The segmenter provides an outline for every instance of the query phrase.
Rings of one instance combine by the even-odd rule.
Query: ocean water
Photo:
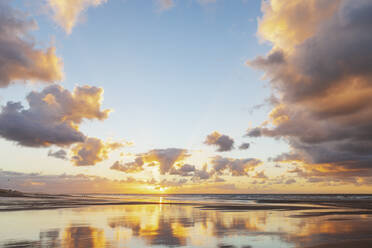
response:
[[[326,201],[330,202],[345,201],[353,201],[357,200],[364,201],[372,201],[372,194],[160,194],[119,194],[89,194],[84,196],[96,197],[113,198],[131,201],[154,201],[156,202],[161,198],[163,202],[192,203],[204,203],[209,204],[213,203],[228,204],[256,204],[262,201],[303,201]]]
[[[163,204],[167,202],[179,203],[184,202],[198,204],[221,204],[225,205],[234,204],[260,205],[259,200],[299,200],[304,199],[333,201],[356,200],[367,201],[371,199],[371,195],[161,195],[89,195],[95,197],[101,197],[119,199],[127,201],[137,201],[152,202],[152,204],[93,206],[54,209],[0,212],[0,247],[67,247],[71,248],[82,247],[176,247],[261,248],[334,247],[372,247],[372,246],[356,246],[355,242],[363,241],[365,245],[372,241],[372,214],[336,214],[305,217],[301,215],[315,210],[276,211],[270,210],[224,211],[201,208],[197,205],[181,204]],[[335,211],[350,211],[350,209],[331,209]],[[326,212],[331,210],[316,210]]]

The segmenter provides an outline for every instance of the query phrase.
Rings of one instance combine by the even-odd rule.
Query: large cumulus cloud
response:
[[[13,83],[23,81],[33,81],[51,83],[51,82],[60,81],[63,77],[62,69],[63,65],[61,59],[56,56],[55,51],[55,47],[52,46],[44,50],[36,47],[35,42],[33,42],[29,32],[37,28],[36,22],[27,18],[27,14],[16,10],[9,6],[7,1],[1,1],[0,4],[0,87],[6,87]]]
[[[86,137],[79,129],[79,125],[85,120],[92,120],[94,119],[103,120],[108,117],[109,109],[101,110],[101,104],[103,89],[95,87],[89,86],[76,87],[73,92],[71,92],[58,85],[51,85],[39,92],[33,91],[26,97],[29,107],[25,108],[21,102],[8,102],[2,109],[0,113],[0,136],[8,140],[13,141],[20,145],[34,147],[48,147],[53,145],[62,146],[68,146],[77,142],[84,142]]]
[[[292,157],[301,157],[305,163],[316,166],[331,166],[337,171],[358,171],[362,177],[366,170],[370,170],[372,162],[372,102],[372,35],[370,28],[372,24],[372,2],[367,0],[337,0],[333,1],[311,0],[307,1],[295,0],[288,4],[284,1],[273,0],[263,3],[264,16],[259,23],[259,36],[273,44],[273,48],[268,55],[259,57],[247,63],[251,66],[264,70],[272,86],[274,95],[272,103],[274,107],[270,115],[270,121],[248,131],[248,136],[254,137],[265,136],[287,139],[292,148]]]

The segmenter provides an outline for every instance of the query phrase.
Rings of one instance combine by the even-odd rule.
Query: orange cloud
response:
[[[262,1],[262,7],[263,17],[259,19],[258,34],[261,39],[270,42],[274,45],[274,49],[277,48],[283,49],[290,52],[295,46],[300,44],[313,35],[319,27],[321,25],[334,14],[341,2],[340,0],[329,1],[309,0],[305,1],[299,0],[293,0],[289,2],[278,0],[273,0],[269,1]]]
[[[37,26],[36,22],[26,18],[27,14],[14,9],[7,4],[7,1],[2,1],[0,4],[1,13],[2,17],[0,21],[0,87],[6,87],[12,83],[21,82],[27,82],[31,81],[38,82],[52,83],[63,79],[63,64],[61,59],[56,56],[55,47],[51,46],[45,49],[36,48],[34,42],[30,42],[30,32],[38,27]]]
[[[48,0],[48,4],[51,9],[53,13],[53,18],[56,23],[64,29],[66,33],[70,34],[73,28],[79,20],[81,15],[87,8],[92,7],[96,7],[102,4],[107,2],[107,0]]]
[[[123,147],[123,144],[116,142],[104,142],[97,138],[88,137],[83,143],[78,143],[71,148],[72,157],[72,161],[74,165],[79,166],[87,166],[94,165],[104,160],[108,159],[109,153],[113,151]]]

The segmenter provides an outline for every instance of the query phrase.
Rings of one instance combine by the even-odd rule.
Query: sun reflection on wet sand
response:
[[[162,204],[163,198],[159,196],[159,204],[145,205],[102,206],[68,209],[33,211],[5,212],[0,213],[0,221],[2,228],[0,235],[0,247],[64,247],[68,248],[87,247],[218,247],[249,247],[253,248],[278,247],[310,247],[343,240],[362,239],[371,238],[372,218],[367,216],[337,217],[333,216],[301,217],[291,217],[294,211],[258,211],[228,212],[212,210],[203,210],[191,206]]]

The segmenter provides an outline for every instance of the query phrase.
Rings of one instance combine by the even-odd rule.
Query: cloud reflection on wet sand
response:
[[[280,211],[261,211],[227,212],[211,210],[202,210],[191,206],[169,205],[155,205],[105,206],[71,209],[13,212],[0,213],[0,221],[3,227],[8,225],[10,229],[0,234],[0,247],[8,248],[13,247],[62,247],[66,248],[99,247],[213,247],[263,248],[268,247],[329,247],[333,247],[371,247],[371,240],[365,240],[371,237],[372,218],[367,215],[347,216],[320,216],[301,218],[289,217],[294,212]],[[47,226],[52,228],[46,228],[44,221],[48,222]],[[9,221],[16,222],[13,226]],[[356,244],[353,240],[359,240]]]

